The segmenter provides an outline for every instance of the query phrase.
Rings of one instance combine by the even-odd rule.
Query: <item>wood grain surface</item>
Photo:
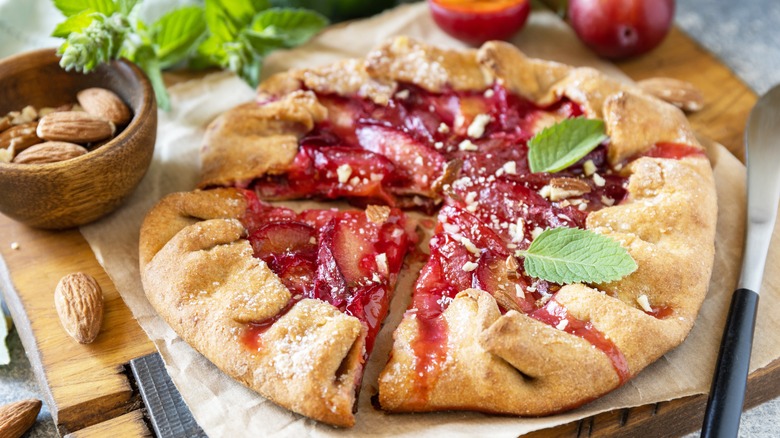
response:
[[[76,229],[57,232],[34,229],[0,215],[0,252],[10,275],[4,276],[2,286],[7,303],[46,402],[59,431],[63,435],[110,419],[134,410],[140,406],[140,399],[127,378],[124,365],[131,359],[154,351],[154,346],[134,319],[105,272],[99,264],[85,240]],[[55,309],[53,297],[56,285],[61,277],[71,272],[85,272],[96,278],[104,293],[104,325],[95,342],[84,345],[78,343],[69,336],[62,327]],[[16,243],[19,249],[12,249],[12,243]]]
[[[114,287],[77,230],[58,232],[35,230],[0,216],[0,252],[11,273],[2,286],[24,345],[60,433],[75,437],[108,436],[148,436],[149,430],[144,422],[138,397],[127,380],[124,367],[128,360],[150,352],[154,349],[119,297]],[[724,145],[740,159],[744,158],[742,137],[746,118],[756,99],[756,95],[731,72],[679,30],[674,29],[662,45],[649,55],[617,64],[623,71],[636,80],[652,77],[665,76],[686,80],[701,88],[707,103],[703,110],[689,117],[697,132]],[[679,435],[700,427],[706,396],[695,396],[667,402],[610,412],[559,427],[532,433],[533,437],[637,436],[660,437]],[[79,345],[67,336],[59,324],[52,300],[55,285],[61,276],[74,271],[84,271],[96,277],[103,288],[106,300],[106,318],[103,329],[94,345]],[[780,395],[780,360],[751,375],[748,387],[747,404],[751,406]],[[18,250],[10,250],[10,243],[16,241],[20,246]],[[176,81],[180,76],[170,76],[169,80]]]

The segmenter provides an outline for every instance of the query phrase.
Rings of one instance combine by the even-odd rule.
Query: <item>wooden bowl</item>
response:
[[[114,139],[84,155],[64,161],[45,164],[17,164],[0,162],[0,212],[18,221],[34,227],[53,229],[64,229],[89,223],[116,209],[138,184],[146,172],[152,157],[156,138],[157,108],[154,93],[147,77],[135,64],[122,60],[101,66],[89,74],[65,71],[58,64],[59,60],[53,48],[24,53],[0,60],[0,117],[11,111],[18,111],[28,105],[38,108],[59,106],[76,102],[77,91],[92,87],[102,87],[113,91],[127,103],[133,112],[132,120]]]

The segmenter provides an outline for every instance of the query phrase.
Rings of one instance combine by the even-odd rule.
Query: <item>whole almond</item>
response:
[[[118,126],[122,126],[126,124],[130,121],[131,115],[130,109],[116,94],[109,90],[101,88],[88,88],[77,93],[77,100],[87,113],[97,116],[110,121]]]
[[[55,306],[65,331],[78,342],[84,344],[90,343],[95,340],[101,328],[103,317],[103,297],[101,288],[95,279],[90,275],[80,272],[66,275],[59,282],[55,290]]]
[[[88,143],[102,140],[112,136],[115,131],[114,123],[85,112],[69,111],[67,112],[53,112],[40,119],[37,129],[37,134],[40,138],[51,141],[63,141],[77,143]]]
[[[0,437],[7,438],[19,438],[35,424],[37,416],[41,408],[42,404],[40,400],[33,399],[29,399],[0,406]]]
[[[32,146],[19,153],[13,158],[12,162],[18,164],[42,164],[58,162],[78,157],[87,153],[87,149],[79,145],[67,142],[49,141]]]
[[[34,121],[14,126],[0,133],[0,148],[9,148],[13,146],[15,151],[18,152],[27,148],[35,144],[41,143],[43,140],[36,135],[37,122]]]
[[[704,105],[704,98],[700,91],[692,84],[688,82],[672,78],[665,78],[661,77],[642,80],[637,83],[642,90],[649,94],[653,95],[686,111],[691,112],[697,111],[702,109]]]

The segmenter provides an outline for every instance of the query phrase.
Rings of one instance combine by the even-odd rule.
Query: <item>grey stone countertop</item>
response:
[[[780,83],[780,2],[776,0],[754,0],[746,3],[730,0],[679,0],[677,4],[676,24],[725,63],[759,95],[775,84]],[[11,356],[11,365],[0,367],[0,405],[25,398],[40,398],[39,391],[29,363],[17,333],[12,330],[7,340]],[[743,415],[739,436],[760,438],[780,436],[780,397],[748,410]],[[44,404],[35,427],[25,436],[33,438],[58,436],[48,409]],[[770,309],[758,309],[765,312]]]

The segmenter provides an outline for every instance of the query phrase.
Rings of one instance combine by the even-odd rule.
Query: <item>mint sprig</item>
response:
[[[532,172],[558,172],[572,165],[589,153],[608,138],[605,132],[605,126],[603,121],[579,117],[565,120],[544,129],[528,141],[528,157],[529,167]]]
[[[566,284],[581,282],[586,283],[603,283],[617,280],[637,270],[637,264],[628,252],[615,240],[588,230],[561,227],[546,230],[539,235],[525,251],[517,251],[515,256],[524,257],[524,267],[528,275],[555,283]]]
[[[87,72],[114,59],[124,57],[138,64],[147,74],[154,88],[159,107],[169,109],[168,97],[162,77],[162,70],[190,60],[190,66],[197,68],[216,66],[232,70],[252,86],[256,86],[259,80],[263,58],[274,49],[294,47],[306,41],[328,24],[326,18],[310,10],[287,8],[274,8],[270,0],[205,0],[205,6],[187,6],[174,9],[149,25],[139,18],[136,9],[140,0],[52,0],[54,5],[64,14],[65,20],[56,26],[52,35],[66,40],[59,49],[61,67],[66,69]],[[284,4],[278,0],[274,4]]]

